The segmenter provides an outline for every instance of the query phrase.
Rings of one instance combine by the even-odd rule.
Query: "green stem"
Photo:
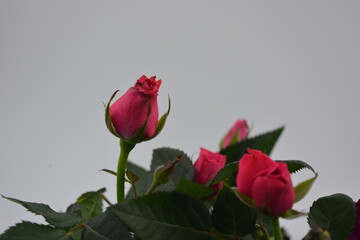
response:
[[[152,183],[152,184],[148,190],[146,194],[149,194],[153,192],[158,185],[155,181],[155,178]]]
[[[274,240],[282,240],[282,236],[280,227],[279,218],[280,217],[273,217],[272,220],[272,224],[274,236]]]
[[[135,146],[135,144],[131,144],[122,139],[120,139],[120,152],[117,169],[117,202],[119,203],[124,201],[125,197],[125,191],[124,193],[125,187],[125,174],[126,166],[129,154],[131,151]]]

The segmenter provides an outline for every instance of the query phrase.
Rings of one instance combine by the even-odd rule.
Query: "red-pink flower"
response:
[[[213,180],[216,175],[224,166],[226,162],[226,156],[222,155],[218,153],[214,153],[203,148],[200,148],[200,154],[198,158],[195,162],[194,164],[195,174],[194,181],[202,185],[203,185]],[[218,184],[211,185],[211,187],[219,191],[222,187],[222,183],[218,183]]]
[[[159,133],[163,126],[169,111],[162,117],[161,121],[159,121],[159,116],[157,100],[158,91],[161,84],[161,80],[156,80],[155,76],[148,78],[144,75],[135,83],[135,85],[130,88],[116,101],[109,107],[110,102],[114,96],[110,99],[107,110],[106,122],[109,129],[113,134],[132,143],[136,143],[154,138]]]
[[[221,142],[220,145],[221,148],[225,148],[231,144],[239,142],[247,138],[248,137],[249,129],[246,120],[238,119],[231,128],[225,136]]]
[[[290,175],[286,164],[281,162],[278,163],[274,161],[260,151],[256,150],[248,149],[249,154],[245,154],[239,162],[238,172],[236,181],[238,190],[243,194],[249,196],[255,201],[257,208],[263,209],[273,215],[281,215],[291,208],[294,202],[295,194]]]
[[[356,209],[356,217],[354,226],[352,230],[352,232],[348,238],[348,240],[360,240],[360,200],[358,200],[355,205]]]

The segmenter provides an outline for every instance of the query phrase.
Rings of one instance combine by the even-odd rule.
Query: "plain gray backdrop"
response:
[[[0,194],[28,201],[48,203],[54,210],[63,210],[83,192],[107,187],[106,196],[115,203],[115,178],[98,170],[104,168],[115,169],[119,150],[118,141],[107,130],[104,123],[104,108],[101,102],[106,102],[117,88],[123,93],[142,75],[155,76],[163,80],[158,99],[161,114],[166,111],[168,94],[172,100],[172,111],[164,130],[156,139],[138,145],[130,155],[131,160],[148,169],[153,148],[167,146],[183,150],[196,161],[201,146],[217,152],[219,141],[237,118],[246,118],[252,125],[251,137],[286,124],[285,130],[272,155],[272,159],[298,159],[306,161],[319,172],[319,177],[309,195],[293,208],[306,211],[317,198],[339,192],[347,194],[355,200],[360,199],[359,184],[360,88],[359,82],[360,68],[360,1],[224,1],[201,0],[197,1],[27,1],[1,0],[0,8]],[[35,217],[21,206],[0,198],[0,232],[22,220],[44,222],[41,217]],[[308,230],[306,218],[281,221],[295,239],[300,239]],[[311,173],[306,170],[293,176],[294,184],[311,177]]]

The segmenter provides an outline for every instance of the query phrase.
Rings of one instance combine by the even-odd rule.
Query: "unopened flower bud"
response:
[[[257,240],[260,239],[262,239],[264,235],[262,228],[258,225],[257,224],[251,232],[252,237]]]
[[[171,178],[175,170],[176,165],[181,159],[183,155],[182,153],[176,160],[169,162],[166,163],[156,168],[154,172],[154,183],[155,181],[158,185],[162,184],[166,184]]]
[[[230,145],[241,141],[247,139],[249,131],[249,128],[246,120],[238,119],[230,129],[224,137],[220,143],[220,149],[222,149],[227,147]]]
[[[156,168],[154,172],[154,175],[152,184],[148,190],[147,193],[148,194],[154,191],[156,187],[160,185],[165,184],[170,180],[175,170],[176,165],[181,159],[183,155],[182,153],[176,160],[169,162],[166,163]]]
[[[305,240],[331,240],[331,237],[329,232],[320,228],[314,228],[316,229],[311,229],[307,235],[304,239]]]

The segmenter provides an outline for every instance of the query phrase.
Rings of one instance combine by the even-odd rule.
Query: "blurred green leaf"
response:
[[[105,188],[99,189],[101,190],[87,192],[81,195],[74,204],[72,204],[67,208],[67,212],[71,212],[76,213],[83,218],[84,221],[88,221],[103,212],[103,194],[106,190]]]
[[[40,203],[35,203],[22,201],[14,198],[10,198],[3,196],[5,198],[11,201],[19,204],[25,207],[29,211],[38,215],[42,215],[45,219],[47,222],[56,227],[61,228],[71,227],[82,220],[83,219],[76,214],[68,212],[64,213],[60,212],[57,212],[52,209],[47,205]]]
[[[228,179],[232,178],[233,174],[237,172],[238,168],[238,161],[236,162],[232,162],[226,165],[220,170],[212,181],[211,184],[215,184],[220,182],[223,181],[230,180]]]
[[[301,170],[306,168],[310,170],[315,174],[316,174],[315,170],[308,164],[307,163],[300,160],[280,160],[276,162],[280,162],[279,161],[286,163],[288,167],[289,172],[291,173],[295,173]]]
[[[205,240],[210,239],[211,218],[206,207],[198,200],[183,194],[175,192],[158,192],[153,194],[147,195],[137,199],[132,199],[125,202],[114,205],[108,209],[121,219],[136,236],[137,239],[142,240]]]
[[[110,211],[106,210],[105,212],[99,215],[93,219],[89,222],[87,228],[83,232],[82,239],[85,240],[129,240],[133,239],[130,232],[128,230],[121,220]]]
[[[22,222],[22,223],[15,224],[17,225],[11,227],[2,234],[0,236],[0,240],[37,240],[41,239],[52,240],[58,240],[65,235],[65,231],[60,229],[54,228],[50,226],[45,225],[41,225],[29,222]]]
[[[247,206],[237,197],[233,191],[225,187],[221,191],[217,198],[212,214],[212,218],[214,226],[217,230],[226,234],[230,234],[235,236],[238,238],[245,235],[249,234],[255,225],[257,213],[256,209]]]
[[[205,199],[215,192],[215,190],[209,187],[201,185],[197,183],[184,179],[182,179],[175,189],[175,191],[183,193],[189,195],[193,197],[201,200]]]
[[[319,228],[329,231],[332,239],[347,239],[348,235],[350,234],[352,229],[355,222],[355,204],[352,199],[348,196],[343,194],[336,194],[320,198],[314,202],[310,209],[308,220],[309,225],[312,229]]]

